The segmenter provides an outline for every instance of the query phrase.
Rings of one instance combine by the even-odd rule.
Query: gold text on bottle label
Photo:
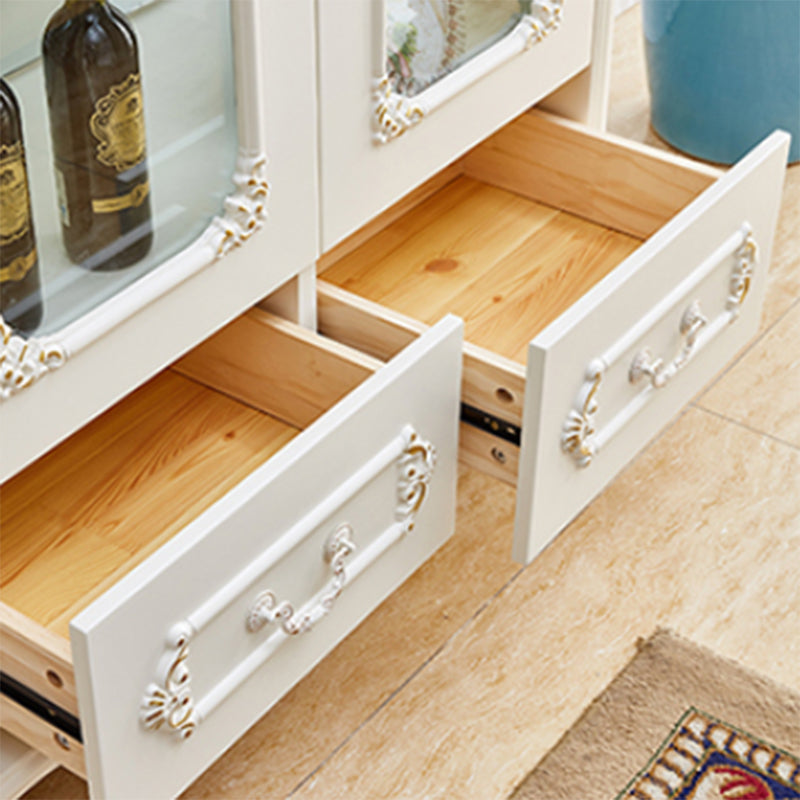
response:
[[[144,160],[146,147],[143,107],[140,77],[139,73],[132,73],[123,82],[111,87],[108,93],[98,100],[90,120],[90,129],[93,135],[98,141],[96,157],[101,164],[112,168],[117,172],[121,172],[134,166]]]
[[[30,229],[29,200],[22,143],[18,141],[10,145],[0,145],[0,242],[5,245],[24,237]]]

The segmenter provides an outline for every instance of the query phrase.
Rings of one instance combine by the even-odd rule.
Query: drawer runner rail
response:
[[[77,742],[83,743],[80,722],[78,718],[35,692],[28,687],[4,673],[0,672],[0,693],[59,730]]]
[[[521,427],[468,404],[462,403],[460,417],[462,422],[493,435],[518,447],[521,445]]]

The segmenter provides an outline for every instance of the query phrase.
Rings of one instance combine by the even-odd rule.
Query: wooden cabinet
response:
[[[585,0],[533,0],[498,38],[451,72],[408,95],[387,84],[386,0],[295,2],[237,0],[230,5],[237,115],[235,191],[201,237],[55,333],[25,342],[6,332],[4,359],[15,367],[0,413],[3,441],[3,726],[24,742],[89,779],[93,797],[170,797],[198,775],[453,532],[457,458],[517,486],[516,558],[531,560],[746,342],[758,325],[789,137],[777,131],[727,173],[602,133],[610,3]],[[200,7],[194,2],[155,3],[148,13]],[[530,108],[547,95],[546,106],[590,125]]]

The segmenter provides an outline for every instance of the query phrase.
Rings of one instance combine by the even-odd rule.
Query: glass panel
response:
[[[396,91],[411,97],[420,92],[505,36],[514,28],[532,0],[385,0],[387,17],[387,73]]]
[[[85,212],[72,197],[73,208],[64,210],[65,177],[55,166],[42,53],[43,33],[52,16],[63,4],[57,0],[0,0],[0,65],[20,109],[44,310],[42,321],[33,332],[37,336],[54,333],[114,295],[196,240],[214,216],[222,212],[224,198],[234,190],[232,181],[238,149],[229,0],[116,0],[114,7],[124,12],[137,40],[140,84],[126,79],[94,92],[107,102],[91,115],[93,146],[106,146],[106,164],[118,173],[111,181],[112,197],[83,199],[94,215],[90,238],[97,240],[98,220],[114,225],[113,244],[98,255],[82,256],[84,267],[72,262],[66,251],[66,226]],[[120,250],[119,241],[145,241],[152,227],[152,243],[144,256],[134,251],[133,264],[111,271],[97,270],[109,264],[106,253]],[[136,141],[142,117],[128,110],[120,117],[118,97],[133,109],[139,97],[143,102],[146,160],[130,155],[131,141]],[[150,219],[139,214],[125,239],[123,215],[133,218],[144,194],[150,205]],[[147,187],[133,192],[113,191],[113,186],[133,186],[122,181],[138,171]],[[73,14],[99,3],[77,0],[71,6]],[[67,88],[78,84],[65,70]],[[109,76],[111,67],[103,66],[97,74]],[[116,144],[107,137],[120,134]],[[69,103],[76,103],[68,88]],[[69,161],[61,153],[59,164]],[[91,154],[100,160],[100,149]],[[56,147],[64,148],[62,137]]]

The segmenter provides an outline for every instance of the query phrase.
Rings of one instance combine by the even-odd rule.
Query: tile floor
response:
[[[453,538],[185,793],[185,798],[281,798],[337,800],[504,798],[633,655],[636,639],[664,625],[795,688],[800,689],[800,165],[789,170],[761,335],[583,512],[533,564],[523,569],[509,559],[515,494],[510,487],[464,468],[461,472],[457,531]],[[638,7],[617,19],[610,130],[658,145],[648,126]],[[73,798],[85,796],[85,784],[59,772],[29,792],[29,798]]]

